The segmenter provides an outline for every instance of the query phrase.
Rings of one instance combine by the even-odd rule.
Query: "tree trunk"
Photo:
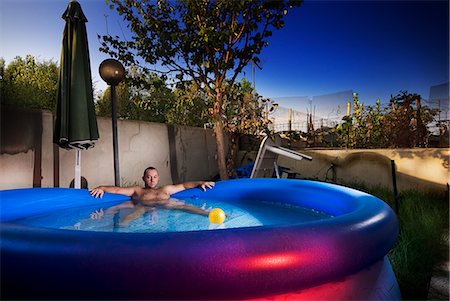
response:
[[[233,166],[233,168],[236,167],[238,157],[239,139],[240,135],[236,133],[232,133],[231,136],[230,156],[230,157],[232,161]]]
[[[223,123],[223,122],[219,115],[215,123],[214,129],[217,147],[217,159],[220,177],[223,180],[229,179],[228,178],[226,163],[225,140],[224,136]]]
[[[223,96],[223,92],[220,88],[216,90],[216,96],[215,94],[216,100],[214,106],[214,111],[213,115],[215,120],[214,129],[217,147],[217,160],[219,171],[220,177],[223,181],[228,179],[228,175],[226,163],[226,159],[225,140],[223,119],[222,114]],[[218,82],[217,85],[219,87],[221,86]]]

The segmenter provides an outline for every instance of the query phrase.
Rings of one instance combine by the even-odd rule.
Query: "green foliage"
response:
[[[205,88],[213,95],[212,85],[221,86],[225,79],[228,71],[232,73],[231,85],[236,77],[250,60],[260,61],[258,57],[263,47],[268,45],[268,39],[272,34],[272,29],[279,29],[284,26],[283,17],[289,8],[299,5],[302,1],[266,1],[262,0],[244,1],[170,1],[160,0],[156,2],[131,0],[109,0],[110,8],[118,11],[129,24],[131,31],[135,34],[131,41],[121,41],[118,37],[106,36],[101,37],[103,41],[100,50],[118,58],[128,65],[139,65],[138,57],[150,64],[160,63],[168,68],[167,73],[175,73],[177,78],[181,79],[186,75],[197,82],[206,84]]]
[[[387,139],[392,147],[403,147],[426,146],[428,145],[429,132],[426,125],[432,121],[437,112],[432,110],[426,106],[420,106],[421,96],[417,94],[409,94],[405,91],[401,91],[401,93],[391,99],[391,107],[385,119],[385,135]]]
[[[167,116],[175,99],[173,92],[166,86],[164,81],[160,77],[153,73],[146,76],[142,72],[141,77],[145,76],[147,85],[143,85],[139,87],[134,86],[132,80],[127,81],[131,86],[132,102],[138,107],[137,119],[155,122],[168,122]]]
[[[117,117],[123,119],[151,121],[152,122],[167,122],[167,112],[170,111],[170,105],[174,100],[174,96],[171,91],[158,76],[151,74],[144,80],[141,74],[136,74],[136,71],[130,71],[131,76],[140,76],[141,85],[138,88],[131,85],[132,81],[128,78],[116,87],[116,103]],[[109,86],[97,102],[97,114],[100,116],[111,116],[111,91]]]
[[[174,92],[174,101],[170,104],[170,108],[166,114],[168,123],[191,126],[203,127],[205,124],[210,122],[210,117],[208,113],[208,108],[212,101],[210,97],[200,89],[198,88],[194,81],[190,82],[186,82],[181,85],[178,85]]]
[[[4,59],[0,57],[0,84],[2,83],[4,75],[5,64],[5,60]]]
[[[352,121],[352,117],[350,116],[345,116],[342,118],[343,122],[344,123],[338,124],[334,130],[338,135],[338,141],[337,143],[342,145],[346,147],[350,147],[351,145],[351,137]]]
[[[268,118],[268,114],[273,111],[279,106],[270,99],[263,99],[260,95],[256,94],[250,83],[244,78],[241,83],[234,84],[224,102],[223,108],[224,116],[225,132],[243,135],[257,135],[263,133],[270,134],[269,125],[271,122]]]
[[[448,229],[448,199],[432,197],[413,191],[400,194],[400,220],[401,230],[399,239],[394,249],[390,252],[389,256],[396,274],[404,300],[425,300],[427,296],[429,283],[432,275],[435,270],[446,258],[447,249],[444,229]]]
[[[1,56],[0,59],[0,99],[2,104],[3,104],[5,96],[5,94],[4,89],[5,85],[4,81],[5,61]]]
[[[340,124],[333,130],[338,136],[338,144],[350,148],[371,148],[427,146],[430,133],[427,128],[426,125],[432,122],[436,113],[428,107],[419,105],[422,99],[419,94],[410,94],[403,90],[399,95],[391,98],[391,103],[390,107],[382,109],[380,105],[380,99],[377,100],[375,106],[364,106],[359,100],[357,93],[354,93],[353,102],[354,112],[349,116],[343,117],[343,123]]]
[[[116,103],[117,117],[121,119],[135,119],[135,112],[136,108],[130,100],[130,95],[128,87],[123,81],[115,87],[116,93]],[[99,97],[96,103],[97,116],[111,117],[112,108],[111,107],[111,88],[108,86],[103,95]]]
[[[422,193],[414,190],[399,193],[399,211],[400,233],[396,244],[388,255],[397,279],[404,300],[426,300],[429,287],[429,282],[432,275],[443,262],[448,259],[447,239],[448,234],[445,230],[449,228],[449,222],[448,218],[449,210],[448,195],[435,195]],[[355,183],[349,186],[366,191],[386,201],[392,208],[394,203],[392,191],[383,187],[367,187],[360,183]]]
[[[227,168],[229,175],[236,176],[232,174],[233,168],[237,166],[237,156],[239,136],[246,135],[254,136],[264,133],[270,135],[271,133],[269,126],[271,122],[268,118],[268,114],[279,106],[270,99],[264,99],[256,93],[249,82],[244,78],[241,83],[234,84],[231,88],[229,94],[224,99],[223,110],[224,130],[231,138],[230,149],[227,160]],[[213,114],[212,108],[209,113]]]
[[[382,147],[383,141],[382,137],[383,123],[382,125],[383,115],[380,105],[380,101],[378,98],[376,101],[375,107],[371,106],[364,107],[364,105],[359,101],[358,94],[354,92],[353,97],[353,102],[354,112],[352,115],[343,117],[343,123],[337,126],[336,129],[341,144],[347,147],[359,148],[378,147]]]
[[[368,114],[366,116],[366,121],[367,133],[366,135],[368,143],[373,147],[380,147],[384,144],[383,127],[383,120],[384,116],[383,116],[380,103],[380,99],[377,99],[376,102],[375,107],[371,106],[367,107]]]
[[[24,60],[18,56],[4,69],[4,60],[2,60],[1,68],[2,72],[1,91],[1,100],[2,104],[6,104],[29,108],[50,110],[54,111],[55,107],[58,76],[58,66],[53,61],[37,61],[35,57],[28,54]]]
[[[118,37],[103,36],[100,50],[120,60],[127,66],[138,66],[142,61],[146,66],[141,66],[144,73],[152,71],[146,65],[160,63],[164,70],[153,70],[163,73],[163,81],[167,75],[172,75],[171,80],[179,82],[194,81],[197,88],[204,91],[212,101],[207,103],[214,121],[218,151],[218,161],[221,178],[226,179],[225,148],[223,129],[223,110],[227,108],[225,100],[233,87],[237,76],[251,60],[258,62],[261,51],[267,45],[273,29],[279,29],[284,26],[283,18],[290,8],[300,5],[303,0],[274,1],[258,0],[236,1],[182,0],[176,1],[160,0],[155,2],[132,0],[109,0],[110,6],[123,16],[133,34],[132,40],[122,41]]]
[[[133,82],[127,79],[116,87],[116,106],[118,118],[124,119],[171,123],[180,125],[201,127],[212,121],[210,105],[213,100],[196,85],[194,81],[182,83],[172,92],[159,77],[154,74],[145,81],[142,77],[140,89],[132,86]],[[272,101],[261,97],[255,94],[249,82],[243,79],[241,83],[235,84],[227,99],[226,110],[223,117],[225,121],[225,131],[229,133],[254,135],[264,132],[269,133],[268,126],[270,122],[267,117],[268,113],[274,110],[278,106]],[[97,115],[111,117],[111,109],[110,86],[97,101]]]

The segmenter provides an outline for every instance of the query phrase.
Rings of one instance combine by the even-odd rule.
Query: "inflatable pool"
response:
[[[309,208],[332,215],[331,219],[278,226],[267,226],[197,231],[157,233],[116,233],[54,229],[20,225],[16,220],[65,208],[77,208],[96,202],[100,204],[115,203],[128,199],[120,195],[106,194],[102,200],[92,198],[86,190],[50,188],[9,190],[0,192],[1,281],[2,299],[253,299],[327,300],[332,299],[387,300],[400,299],[398,286],[386,255],[395,243],[398,233],[398,224],[395,214],[384,202],[368,194],[340,186],[311,181],[280,179],[243,179],[218,182],[213,189],[203,192],[199,189],[189,189],[173,196],[182,199],[203,197],[228,202],[255,201],[276,202]]]

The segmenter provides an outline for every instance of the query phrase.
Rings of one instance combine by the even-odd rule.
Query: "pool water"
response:
[[[232,203],[199,199],[188,199],[181,202],[209,210],[213,208],[220,208],[228,215],[224,223],[220,225],[211,224],[207,217],[179,210],[171,210],[159,208],[146,212],[140,217],[132,221],[126,227],[120,223],[126,216],[134,211],[133,209],[120,209],[116,214],[104,214],[100,219],[91,219],[90,214],[100,209],[99,205],[81,207],[56,211],[50,213],[14,220],[15,223],[28,226],[74,230],[118,232],[178,232],[202,230],[221,229],[247,227],[254,227],[266,225],[279,225],[301,223],[323,219],[331,218],[332,216],[321,212],[296,206],[269,202],[241,201]],[[101,209],[105,210],[109,207],[105,206]]]

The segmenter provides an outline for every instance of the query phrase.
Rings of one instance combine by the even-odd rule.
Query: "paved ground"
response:
[[[430,283],[430,287],[427,300],[449,300],[449,261],[446,261],[435,274],[432,278]],[[448,234],[446,238],[448,239]],[[448,240],[447,242],[448,245]]]
[[[430,285],[430,289],[428,293],[428,297],[427,300],[449,300],[449,262],[446,262],[436,274],[432,277]]]

